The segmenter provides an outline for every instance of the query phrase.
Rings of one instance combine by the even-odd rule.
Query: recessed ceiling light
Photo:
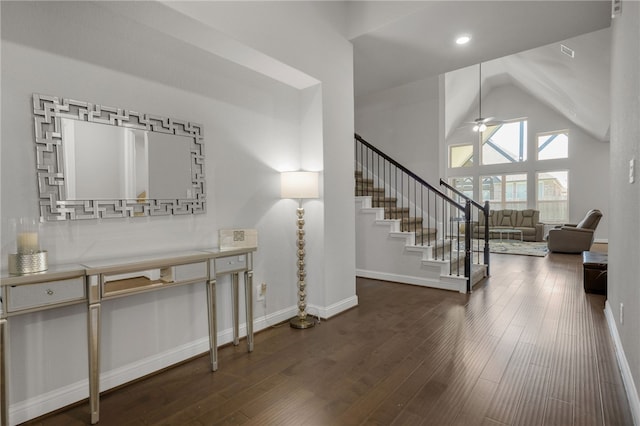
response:
[[[471,36],[467,35],[461,35],[456,38],[456,44],[461,45],[467,44],[471,39]]]

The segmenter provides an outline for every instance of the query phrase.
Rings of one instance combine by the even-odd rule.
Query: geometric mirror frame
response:
[[[197,214],[206,212],[206,201],[203,125],[191,122],[81,101],[40,94],[33,94],[33,109],[35,128],[36,162],[39,194],[40,215],[42,220],[51,221],[169,215]],[[184,169],[186,190],[178,195],[154,197],[144,191],[136,196],[99,196],[85,195],[78,197],[69,197],[69,186],[75,185],[65,173],[65,148],[63,125],[67,119],[123,128],[115,131],[144,133],[144,137],[175,138],[185,142]],[[170,163],[161,170],[162,179],[173,181],[171,175],[177,168]],[[164,155],[164,161],[174,161],[172,155]],[[105,180],[105,176],[94,176]]]

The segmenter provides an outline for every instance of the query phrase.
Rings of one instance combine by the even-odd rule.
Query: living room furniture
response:
[[[539,222],[539,211],[532,209],[519,210],[511,209],[503,209],[501,210],[490,210],[489,217],[489,229],[490,233],[502,229],[510,230],[508,229],[518,230],[522,232],[522,241],[543,241],[544,224]],[[485,234],[485,217],[483,212],[479,211],[478,221],[474,228],[474,238],[483,238]],[[516,236],[515,232],[512,236]]]
[[[582,253],[583,259],[583,283],[585,292],[590,293],[594,293],[606,295],[607,293],[607,273],[608,255],[604,253],[585,251]]]
[[[550,252],[569,253],[581,253],[584,251],[589,251],[594,240],[595,231],[603,214],[597,209],[591,209],[578,224],[564,224],[550,230],[547,239],[548,248]]]
[[[520,241],[523,241],[523,235],[522,230],[518,229],[510,228],[490,228],[489,231],[490,238],[492,238],[492,234],[498,234],[499,236],[500,241],[503,241],[504,235],[511,236],[509,235],[516,236],[520,235],[519,236]],[[516,239],[514,238],[508,238],[511,239]]]
[[[47,271],[35,274],[17,275],[2,274],[0,281],[0,390],[0,425],[8,425],[9,391],[7,374],[9,370],[6,354],[8,346],[8,319],[13,316],[82,303],[87,304],[88,322],[89,395],[91,424],[99,422],[99,383],[100,379],[101,315],[102,303],[108,303],[112,299],[178,286],[205,283],[207,291],[208,326],[209,330],[209,348],[212,372],[218,369],[217,350],[216,312],[215,288],[217,278],[226,274],[231,274],[233,306],[233,330],[234,344],[238,345],[239,322],[238,273],[244,272],[247,338],[248,352],[253,351],[253,254],[255,247],[224,250],[216,249],[169,253],[165,255],[157,255],[123,259],[105,259],[80,265],[50,266]]]

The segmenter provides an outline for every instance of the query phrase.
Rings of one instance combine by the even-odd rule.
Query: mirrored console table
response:
[[[8,374],[9,368],[7,360],[9,324],[8,319],[13,316],[71,305],[79,303],[86,303],[87,299],[85,281],[85,268],[81,265],[54,265],[44,272],[18,276],[9,276],[3,272],[0,281],[1,307],[0,316],[0,425],[4,426],[8,425],[9,399],[9,379]]]
[[[80,303],[87,303],[88,322],[89,396],[92,424],[99,422],[99,382],[100,378],[101,314],[102,304],[112,299],[178,286],[205,283],[207,296],[208,326],[211,370],[216,371],[218,367],[216,317],[216,278],[227,274],[231,276],[232,291],[233,343],[239,345],[239,273],[244,273],[247,338],[248,352],[253,351],[253,257],[256,247],[225,250],[211,249],[132,258],[101,260],[78,265],[53,266],[43,273],[17,276],[2,275],[0,282],[1,305],[0,318],[0,426],[8,425],[9,398],[8,367],[6,355],[8,340],[8,320],[11,316]]]

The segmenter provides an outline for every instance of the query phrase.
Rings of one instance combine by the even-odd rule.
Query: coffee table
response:
[[[489,232],[490,237],[492,233],[495,233],[499,234],[500,241],[503,241],[503,237],[505,234],[508,235],[519,235],[520,239],[520,241],[523,241],[523,235],[522,230],[515,229],[509,228],[491,228],[490,227]]]

